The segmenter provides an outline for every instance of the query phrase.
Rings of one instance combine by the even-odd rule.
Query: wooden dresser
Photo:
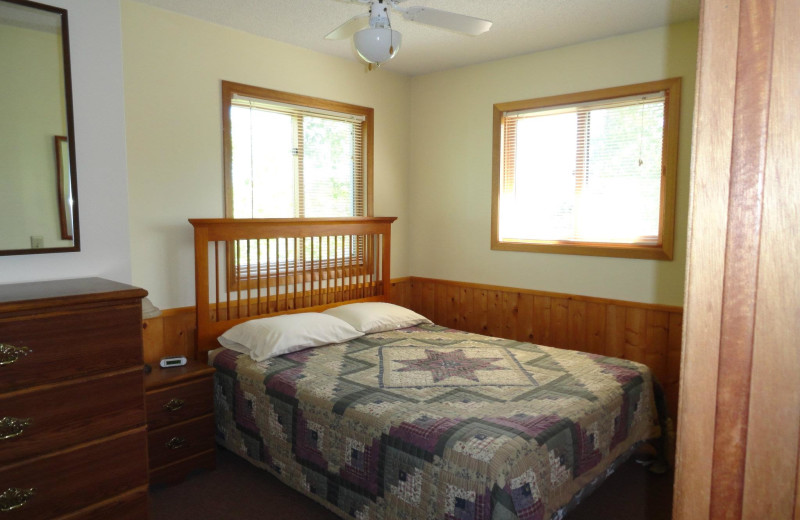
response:
[[[148,497],[147,437],[143,381],[141,300],[147,293],[142,289],[98,278],[0,285],[0,519],[92,519],[139,520],[148,518]]]

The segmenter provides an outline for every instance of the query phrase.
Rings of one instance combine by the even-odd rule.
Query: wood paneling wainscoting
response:
[[[182,355],[190,357],[195,350],[196,332],[196,325],[195,306],[164,310],[160,316],[143,320],[144,362],[151,365],[157,365],[160,359],[167,356],[178,356]]]
[[[677,417],[678,388],[683,314],[682,308],[496,286],[414,277],[392,279],[391,301],[416,311],[441,325],[476,333],[628,359],[647,364],[664,387],[671,416]],[[195,338],[195,316],[193,307],[166,310],[160,317],[144,320],[145,362],[152,364],[169,355],[192,355]]]

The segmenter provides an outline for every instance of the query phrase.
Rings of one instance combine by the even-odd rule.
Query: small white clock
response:
[[[174,367],[183,366],[187,364],[187,358],[184,356],[172,356],[170,357],[165,357],[160,360],[160,366],[163,368],[167,368]]]

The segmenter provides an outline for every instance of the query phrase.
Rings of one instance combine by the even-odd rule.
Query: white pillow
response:
[[[348,323],[355,329],[364,333],[373,333],[409,327],[420,324],[432,324],[430,320],[412,310],[393,304],[381,302],[364,302],[344,305],[327,309],[323,313],[336,317]]]
[[[235,351],[247,354],[254,360],[258,361],[308,348],[345,342],[363,335],[347,323],[335,317],[319,313],[297,313],[252,320],[234,326],[218,338],[220,344]]]

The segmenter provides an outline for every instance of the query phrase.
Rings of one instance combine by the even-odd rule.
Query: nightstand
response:
[[[196,361],[188,361],[186,366],[166,368],[155,367],[145,377],[146,405],[147,414],[150,475],[150,484],[174,484],[181,481],[191,472],[198,469],[213,469],[217,466],[214,436],[213,398],[213,380],[214,368]]]

